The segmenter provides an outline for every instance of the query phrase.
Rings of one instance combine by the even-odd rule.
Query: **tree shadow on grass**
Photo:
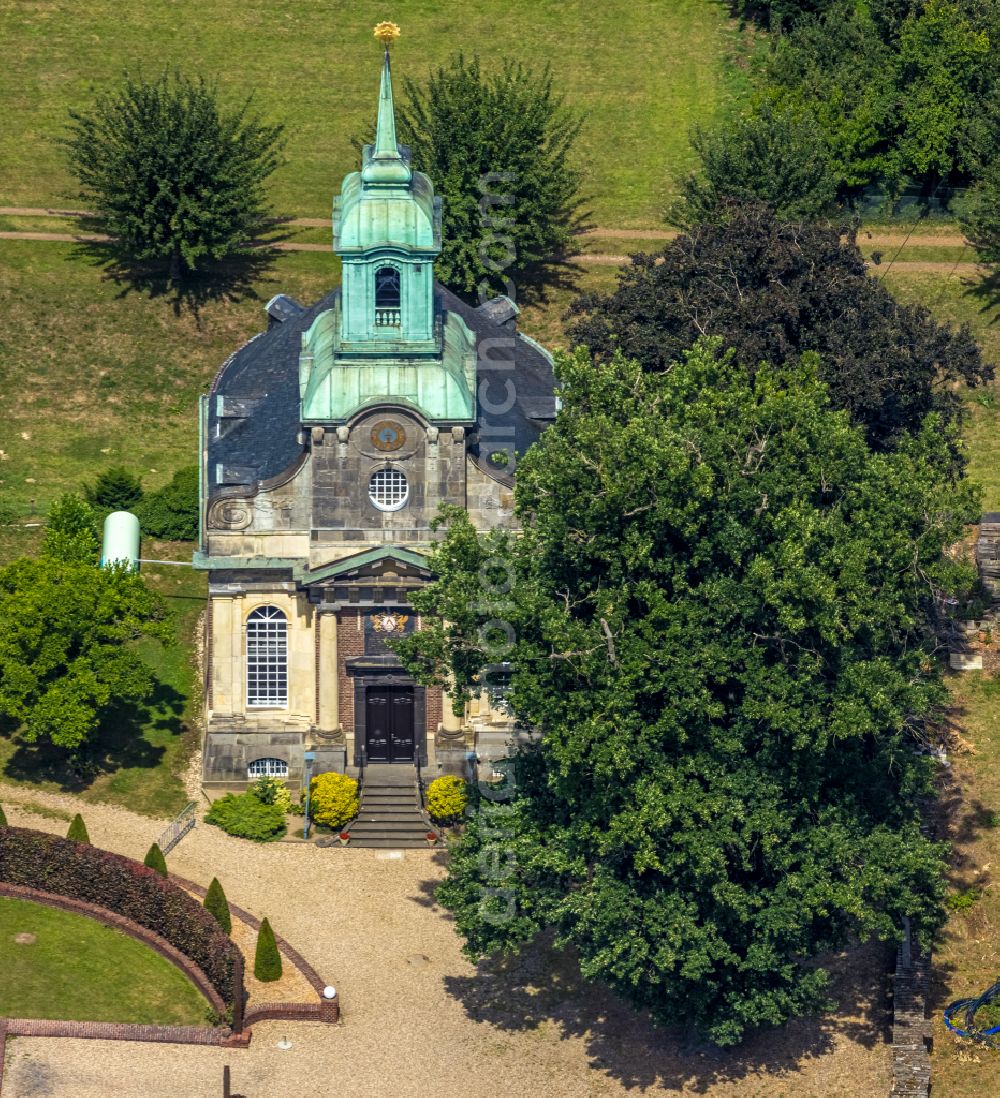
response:
[[[972,902],[962,916],[952,918],[940,931],[931,961],[927,1004],[929,1017],[939,1019],[940,1013],[957,995],[975,994],[986,989],[995,979],[995,973],[983,972],[980,988],[956,988],[954,981],[959,969],[957,965],[942,958],[941,945],[965,947],[966,943],[992,939],[996,933],[988,914],[977,900],[993,885],[989,867],[978,866],[973,843],[984,831],[996,828],[1000,822],[998,811],[977,799],[964,796],[961,781],[948,769],[940,783],[934,814],[935,835],[950,844],[947,879],[954,896],[970,895]],[[949,721],[958,731],[965,729],[960,719],[964,711],[958,706],[949,711]]]
[[[556,293],[578,293],[580,279],[587,270],[586,265],[577,258],[568,254],[554,257],[547,261],[537,264],[520,275],[517,281],[518,303],[521,307],[543,307],[548,305]]]
[[[837,1008],[829,1015],[799,1018],[777,1029],[759,1031],[735,1049],[721,1049],[679,1028],[658,1026],[647,1014],[636,1012],[607,987],[583,979],[573,951],[557,948],[548,934],[510,958],[481,960],[474,975],[444,977],[445,990],[462,1005],[468,1018],[511,1032],[556,1031],[561,1039],[583,1040],[592,1069],[606,1074],[627,1089],[703,1093],[718,1085],[765,1084],[764,1076],[789,1084],[808,1062],[828,1055],[847,1042],[867,1051],[888,1043],[891,1020],[886,997],[894,947],[876,942],[853,945],[849,950],[818,959],[831,973],[830,996]],[[433,909],[436,880],[423,881],[413,902]],[[447,852],[439,852],[434,860],[445,865]]]
[[[15,749],[3,770],[5,776],[20,782],[54,782],[64,792],[78,793],[84,791],[100,776],[126,768],[155,768],[161,761],[167,748],[150,742],[144,735],[144,731],[154,730],[180,736],[186,730],[182,718],[186,702],[185,696],[171,686],[160,682],[148,700],[142,704],[123,703],[116,706],[105,716],[94,739],[75,755],[46,741],[30,743],[14,734]]]
[[[79,240],[71,256],[74,261],[83,261],[101,270],[103,279],[119,287],[118,298],[124,298],[133,293],[142,295],[151,300],[164,299],[170,304],[175,315],[190,314],[198,321],[203,307],[215,302],[239,303],[246,300],[261,300],[260,285],[276,284],[272,269],[282,252],[281,246],[293,236],[288,226],[288,219],[275,219],[265,239],[254,242],[254,247],[246,252],[220,261],[206,262],[203,269],[187,273],[180,279],[171,278],[167,262],[141,262],[129,257],[115,241]],[[100,229],[100,224],[84,223],[83,229]]]
[[[1000,322],[1000,288],[1000,267],[995,266],[988,268],[988,272],[975,280],[966,280],[967,293],[981,302],[979,313],[984,314],[996,313],[988,321],[991,325]]]

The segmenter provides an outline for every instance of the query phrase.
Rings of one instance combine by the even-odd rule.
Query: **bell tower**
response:
[[[375,140],[364,147],[360,169],[347,175],[333,205],[333,249],[342,261],[342,285],[329,307],[319,313],[301,337],[299,377],[302,424],[345,424],[368,406],[405,405],[433,424],[470,425],[476,417],[477,338],[458,312],[444,304],[443,290],[434,283],[434,262],[441,252],[442,203],[427,175],[412,168],[409,150],[397,143],[389,46],[399,32],[393,23],[380,23],[374,34],[384,45]]]
[[[441,198],[436,198],[430,178],[410,167],[409,149],[397,145],[389,48],[391,31],[386,31],[375,141],[364,147],[361,171],[348,174],[333,207],[333,251],[342,259],[343,277],[339,335],[342,351],[353,354],[425,352],[439,350],[434,288],[433,264],[441,249]]]

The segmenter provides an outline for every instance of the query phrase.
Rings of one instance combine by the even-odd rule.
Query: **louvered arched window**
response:
[[[385,266],[375,270],[375,321],[376,327],[398,328],[401,323],[401,282],[400,273],[395,267]]]
[[[246,651],[247,707],[286,707],[288,702],[287,649],[287,620],[285,614],[275,606],[257,607],[249,616],[246,625]]]

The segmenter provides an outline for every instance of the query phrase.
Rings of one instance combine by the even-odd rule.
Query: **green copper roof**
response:
[[[441,220],[440,203],[435,201],[433,186],[427,176],[410,168],[408,152],[398,146],[395,132],[394,111],[389,54],[386,50],[382,69],[375,143],[364,146],[362,170],[345,176],[340,197],[335,200],[333,212],[333,249],[339,255],[362,252],[378,246],[417,250],[437,254],[441,247]]]
[[[362,356],[341,344],[340,302],[334,308],[321,313],[303,335],[300,368],[301,419],[305,422],[346,422],[363,409],[393,401],[413,408],[429,420],[449,423],[472,422],[475,417],[476,338],[459,316],[449,313],[440,333],[438,346],[428,354],[408,354],[406,345],[387,341]]]
[[[396,140],[389,51],[386,47],[382,71],[376,135],[374,150],[363,167],[362,178],[365,183],[402,184],[408,183],[411,177],[411,170],[401,154]]]

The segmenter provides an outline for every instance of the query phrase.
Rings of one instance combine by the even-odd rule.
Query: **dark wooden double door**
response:
[[[415,705],[414,688],[410,686],[389,686],[385,687],[368,687],[366,691],[366,754],[369,762],[394,762],[413,761],[415,748]]]

